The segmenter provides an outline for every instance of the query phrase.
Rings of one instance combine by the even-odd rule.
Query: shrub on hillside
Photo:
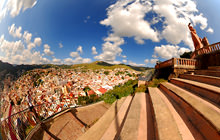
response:
[[[132,94],[133,92],[134,94],[134,90],[137,84],[137,80],[131,80],[127,81],[124,85],[120,85],[113,88],[115,89],[111,90],[110,90],[103,95],[103,100],[107,103],[108,103],[112,104],[116,99],[120,99],[121,98]]]
[[[158,87],[159,84],[163,82],[167,82],[167,80],[163,79],[158,79],[154,78],[153,80],[149,82],[148,87]]]
[[[146,85],[141,85],[135,89],[135,93],[138,92],[145,92],[147,87]]]

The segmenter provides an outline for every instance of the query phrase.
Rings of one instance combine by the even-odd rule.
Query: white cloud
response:
[[[154,58],[158,58],[158,56],[154,54],[151,56]]]
[[[18,37],[16,38],[21,38],[22,36],[22,32],[21,34],[22,27],[21,26],[17,27],[19,28],[15,27],[15,24],[13,24],[9,27],[8,28],[9,34],[13,36],[14,38]]]
[[[63,48],[63,44],[61,43],[59,43],[59,48]]]
[[[213,33],[215,31],[211,28],[212,27],[208,28],[206,32]]]
[[[147,65],[149,63],[149,59],[145,59],[144,61]]]
[[[91,61],[91,59],[89,58],[82,58],[78,52],[82,53],[83,52],[82,47],[83,46],[79,46],[75,52],[70,52],[70,56],[74,58],[75,59],[70,58],[66,58],[64,59],[64,63],[71,65],[73,64],[86,63],[90,63]]]
[[[87,58],[83,58],[79,56],[79,57],[74,58],[76,59],[68,58],[64,59],[64,63],[71,65],[73,64],[86,63],[90,63],[91,61],[91,59]]]
[[[61,59],[53,58],[52,63],[57,64],[61,64],[62,60],[61,62]]]
[[[83,58],[82,61],[82,63],[90,63],[91,61],[91,59],[89,58]]]
[[[65,58],[67,59],[64,59],[64,63],[66,64],[70,64],[68,65],[73,64],[73,59],[69,58]]]
[[[187,48],[183,48],[182,46],[182,48],[178,46],[170,45],[163,45],[159,46],[156,46],[154,49],[154,55],[158,55],[157,56],[165,59],[169,59],[174,57],[178,57],[184,53],[184,52],[188,52],[191,51]]]
[[[159,61],[159,59],[151,59],[150,62],[152,64],[156,64],[157,61]]]
[[[38,46],[40,46],[42,42],[41,38],[39,37],[38,37],[34,39],[34,44]]]
[[[50,46],[47,44],[45,44],[44,47],[44,53],[49,56],[53,55],[54,53],[54,52],[50,50]]]
[[[152,3],[148,1],[144,1],[142,2],[138,0],[119,0],[114,4],[108,7],[107,12],[107,18],[103,20],[100,22],[102,25],[111,26],[113,32],[116,36],[123,37],[134,37],[137,42],[142,44],[144,39],[150,39],[153,41],[158,42],[159,40],[157,31],[151,28],[150,24],[148,21],[144,20],[145,14],[152,10]]]
[[[124,40],[121,38],[112,34],[110,34],[109,37],[108,37],[104,39],[105,43],[102,46],[102,50],[103,52],[97,56],[94,57],[94,58],[99,60],[104,61],[111,63],[113,63],[115,61],[116,57],[121,55],[122,50],[119,46],[123,44],[124,44]]]
[[[81,53],[82,55],[83,51],[82,46],[78,46],[77,51]]]
[[[170,1],[158,0],[154,0],[155,4],[153,6],[153,11],[157,13],[160,18],[164,18],[164,21],[162,22],[163,26],[163,29],[161,33],[161,37],[166,39],[169,43],[175,44],[179,44],[182,41],[192,49],[190,50],[194,50],[193,44],[188,27],[187,26],[190,21],[194,26],[199,25],[202,30],[203,30],[208,27],[207,19],[203,14],[199,12],[196,6],[196,4],[194,0],[180,0]]]
[[[92,46],[92,50],[91,48],[92,52],[93,56],[94,55],[98,54],[96,50],[96,47],[94,46]]]
[[[27,31],[25,31],[23,35],[23,37],[27,44],[30,43],[32,36],[32,34]]]
[[[36,48],[36,44],[34,43],[29,43],[27,46],[28,49],[30,50],[34,48],[35,46]]]
[[[10,17],[14,17],[18,15],[20,15],[18,14],[22,11],[23,13],[26,9],[31,8],[35,6],[37,2],[37,0],[3,0],[3,1],[1,0],[0,7],[0,23],[2,19],[5,18],[6,15],[9,14],[12,16]]]
[[[122,50],[119,46],[125,43],[117,45],[116,44],[118,52],[114,51],[105,51],[107,47],[115,44],[114,38],[119,38],[123,40],[123,37],[133,37],[135,41],[139,44],[144,44],[144,40],[150,39],[155,42],[159,42],[160,40],[164,39],[172,45],[176,45],[182,42],[186,45],[192,50],[194,50],[194,48],[190,33],[187,25],[190,22],[195,26],[199,25],[201,30],[205,30],[208,26],[208,22],[206,17],[198,10],[196,4],[194,0],[119,0],[114,4],[110,5],[107,9],[107,16],[104,20],[100,21],[100,24],[111,27],[111,30],[108,38],[111,38],[112,42],[111,42],[106,39],[102,49],[103,51],[100,55],[96,56],[95,59],[109,61],[107,62],[112,62],[116,60],[116,57],[121,55]],[[148,14],[152,14],[152,13],[156,14],[150,19],[144,17]],[[155,25],[159,23],[162,24],[162,29]],[[209,26],[208,32],[213,32]],[[156,58],[156,56],[153,57]]]
[[[130,61],[129,62],[128,64],[132,66],[136,66],[141,67],[145,66],[145,64],[138,64],[134,62]]]
[[[121,55],[122,58],[127,58],[127,56],[125,55]]]
[[[70,55],[72,57],[79,57],[79,56],[78,52],[71,52]]]
[[[14,56],[20,53],[25,49],[24,45],[21,40],[17,41],[14,41],[10,42],[6,40],[5,39],[3,34],[0,39],[0,51],[4,53],[6,58],[9,59]]]
[[[35,51],[31,50],[35,47],[35,44],[34,43],[30,43],[25,46],[23,41],[22,40],[14,41],[7,41],[4,37],[4,35],[3,34],[0,38],[0,51],[2,55],[1,58],[2,61],[8,62],[14,64],[46,64],[50,63],[50,59],[49,61],[48,59],[43,57],[41,53],[39,51]]]
[[[123,63],[127,63],[127,60],[123,59],[122,61]]]

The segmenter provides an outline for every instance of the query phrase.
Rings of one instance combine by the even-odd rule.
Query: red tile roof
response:
[[[87,92],[89,97],[91,95],[94,94],[96,93],[92,90],[90,90]]]
[[[103,94],[108,90],[104,88],[101,88],[97,90],[99,91]]]

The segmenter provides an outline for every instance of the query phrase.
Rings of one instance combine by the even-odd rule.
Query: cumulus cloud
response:
[[[86,63],[90,63],[91,61],[91,59],[89,58],[83,58],[79,56],[79,57],[74,58],[76,59],[68,58],[64,59],[64,63],[71,65],[73,64]]]
[[[96,47],[94,46],[92,46],[92,50],[91,48],[92,52],[93,56],[94,55],[98,54],[96,50]]]
[[[34,43],[29,43],[27,46],[28,49],[30,50],[34,48],[35,46],[36,48],[36,44]]]
[[[16,38],[21,38],[22,36],[22,32],[21,34],[22,27],[21,26],[17,27],[19,28],[15,27],[15,24],[13,24],[9,27],[8,28],[9,34],[13,36],[14,38],[18,37]]]
[[[125,55],[121,55],[122,58],[127,58],[127,56]]]
[[[206,32],[213,33],[215,31],[211,28],[208,28]]]
[[[62,60],[61,62],[61,59],[53,58],[52,63],[57,64],[61,64]]]
[[[144,61],[147,65],[149,63],[149,59],[145,59]]]
[[[32,36],[32,34],[27,31],[25,31],[23,35],[23,37],[27,44],[30,43]]]
[[[129,62],[128,64],[132,66],[136,66],[141,67],[145,66],[145,64],[138,64],[134,62],[130,61]]]
[[[3,18],[5,18],[9,13],[11,17],[16,17],[14,16],[20,15],[18,14],[22,11],[23,13],[26,9],[31,8],[35,6],[37,2],[37,0],[3,0],[2,2],[1,0],[0,7],[0,23]]]
[[[207,20],[207,18],[201,13],[199,11],[196,6],[196,5],[195,1],[191,0],[180,0],[170,1],[158,0],[154,0],[155,4],[153,6],[153,10],[159,17],[164,19],[165,20],[161,23],[163,24],[163,29],[161,33],[161,38],[165,38],[168,42],[176,45],[177,44],[181,43],[182,40],[186,45],[188,45],[191,50],[194,50],[193,44],[187,25],[190,21],[194,26],[199,25],[201,30],[202,30],[206,29],[208,25]]]
[[[123,63],[127,63],[127,60],[123,59],[122,61]]]
[[[44,53],[49,56],[53,55],[54,53],[54,52],[50,50],[50,46],[47,44],[45,44],[44,47]]]
[[[192,41],[189,30],[187,26],[190,21],[193,26],[200,26],[200,29],[212,33],[212,28],[205,30],[208,26],[208,22],[206,17],[198,10],[196,4],[194,0],[174,0],[176,1],[168,0],[119,0],[107,8],[107,17],[99,23],[105,26],[110,26],[111,30],[108,38],[116,37],[122,39],[122,41],[124,37],[132,37],[139,44],[144,44],[144,41],[149,39],[154,42],[158,42],[163,39],[164,39],[169,43],[173,45],[177,45],[182,42],[192,50],[194,50],[193,42]],[[114,45],[114,41],[109,45],[109,41],[105,41],[102,47],[103,52],[99,55],[94,58],[96,59],[108,61],[115,61],[116,57],[121,55],[117,55],[123,51],[119,46],[125,43],[116,46],[119,51],[120,49],[119,53],[115,51],[109,51],[105,52],[106,46]],[[146,14],[151,14],[155,15],[151,18],[145,18]],[[161,24],[159,27],[157,24]],[[160,28],[162,24],[162,28]]]
[[[77,51],[81,53],[82,55],[83,51],[82,46],[78,46]]]
[[[174,45],[162,45],[160,46],[156,46],[154,49],[154,54],[158,56],[159,57],[166,59],[169,59],[174,57],[178,57],[184,53],[185,52],[189,52],[190,50],[190,49],[181,47]]]
[[[95,59],[108,62],[111,63],[113,63],[115,61],[116,57],[121,55],[122,49],[121,50],[120,45],[124,44],[124,39],[121,38],[112,34],[110,35],[108,35],[110,36],[104,39],[105,43],[102,46],[102,53],[94,57]]]
[[[63,44],[61,43],[59,43],[59,48],[63,48]]]
[[[39,37],[38,37],[34,39],[34,44],[38,46],[40,46],[42,42],[41,38]]]
[[[39,51],[35,51],[31,50],[35,47],[35,44],[33,43],[29,43],[26,47],[22,40],[14,41],[9,41],[4,38],[4,36],[3,34],[0,38],[0,52],[2,53],[1,60],[7,62],[14,64],[46,64],[50,63],[50,60],[46,58],[45,59]]]
[[[103,25],[107,26],[111,26],[113,33],[121,37],[134,37],[134,38],[137,42],[138,43],[142,44],[144,39],[149,39],[153,41],[158,42],[159,40],[157,31],[152,28],[151,27],[149,22],[145,20],[144,21],[145,14],[152,10],[152,3],[148,1],[140,2],[142,1],[136,0],[119,0],[114,4],[108,7],[107,11],[107,15],[108,17],[100,22]]]
[[[25,48],[23,42],[21,40],[17,41],[12,41],[12,42],[5,40],[4,35],[1,35],[0,42],[0,48],[1,52],[3,52],[5,54],[6,58],[10,59],[12,57],[22,52],[24,49]]]
[[[152,64],[156,64],[157,61],[159,61],[159,59],[150,59],[150,63]]]
[[[79,55],[84,52],[83,51],[82,46],[79,46],[75,52],[70,52],[70,56],[74,57],[74,59],[71,58],[59,59],[54,56],[54,52],[53,52],[48,44],[44,44],[43,47],[43,52],[37,51],[34,48],[37,46],[41,46],[42,40],[40,37],[36,37],[33,42],[31,41],[32,35],[32,34],[27,31],[25,31],[22,37],[24,37],[22,39],[15,41],[10,41],[6,40],[4,35],[0,35],[0,51],[1,57],[0,55],[0,60],[14,64],[52,64],[50,63],[57,64],[62,64],[63,62],[67,64],[87,63],[91,62],[91,58],[83,58]],[[21,30],[13,25],[10,28],[9,26],[9,32],[16,34],[16,37],[18,37],[18,32],[20,33],[20,31],[15,30]],[[52,56],[52,60],[49,59],[45,57],[45,55],[50,56]]]
[[[74,64],[73,61],[74,60],[70,58],[66,58],[65,60],[64,58],[64,63],[69,64],[69,65]]]
[[[75,59],[70,58],[66,58],[64,59],[64,63],[71,65],[73,64],[86,63],[90,63],[92,60],[89,58],[82,58],[78,52],[82,53],[83,52],[82,47],[83,46],[79,46],[75,52],[70,52],[70,56],[74,58]]]
[[[79,56],[78,52],[71,52],[70,55],[72,57],[79,57]]]

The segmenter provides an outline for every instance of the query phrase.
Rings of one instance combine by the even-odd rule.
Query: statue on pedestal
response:
[[[191,32],[191,36],[194,44],[195,50],[195,51],[200,49],[201,48],[205,47],[203,46],[208,46],[209,44],[208,40],[205,36],[202,40],[197,34],[196,31],[191,25],[191,23],[188,24],[189,29]]]

